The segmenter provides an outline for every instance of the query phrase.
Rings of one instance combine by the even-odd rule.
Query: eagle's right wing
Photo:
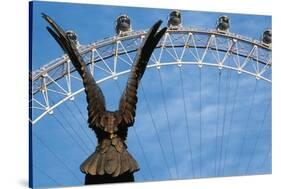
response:
[[[100,122],[101,117],[105,111],[105,100],[101,90],[88,70],[84,61],[78,50],[74,41],[68,38],[66,34],[50,17],[45,14],[42,14],[43,18],[48,22],[53,29],[47,27],[48,32],[50,33],[64,51],[69,57],[72,63],[82,78],[87,100],[88,105],[87,110],[88,108],[88,119],[89,127],[94,128],[94,126],[101,127]]]
[[[155,23],[147,33],[145,38],[139,48],[133,64],[131,70],[127,83],[127,84],[119,103],[119,110],[121,113],[124,121],[127,126],[132,126],[134,122],[135,116],[136,106],[138,98],[137,97],[137,92],[140,81],[146,69],[146,67],[151,56],[158,43],[162,37],[165,33],[167,29],[166,27],[162,28],[159,32],[158,30],[162,22],[160,19],[159,21]]]

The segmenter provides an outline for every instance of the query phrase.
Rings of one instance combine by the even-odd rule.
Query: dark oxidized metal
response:
[[[164,28],[157,32],[162,22],[161,20],[154,24],[147,34],[143,42],[138,51],[128,79],[127,84],[119,103],[119,109],[113,112],[106,110],[105,99],[101,90],[87,68],[85,63],[76,46],[76,42],[77,38],[75,33],[66,33],[48,16],[43,13],[43,18],[49,23],[52,28],[46,27],[49,32],[69,57],[72,63],[83,80],[88,106],[88,126],[93,129],[98,140],[98,144],[94,153],[87,158],[80,166],[81,171],[86,174],[86,184],[96,183],[133,181],[133,172],[138,171],[139,167],[136,161],[127,150],[126,142],[128,127],[133,126],[135,119],[137,99],[137,91],[139,83],[145,71],[146,67],[151,55],[157,44],[168,28]]]

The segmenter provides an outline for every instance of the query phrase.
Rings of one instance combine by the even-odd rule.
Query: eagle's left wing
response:
[[[88,105],[87,110],[88,108],[88,121],[89,125],[93,130],[96,126],[101,128],[100,121],[102,116],[106,110],[105,105],[105,99],[101,90],[97,84],[93,77],[87,68],[86,64],[83,59],[78,50],[75,43],[67,36],[63,29],[61,29],[57,23],[48,16],[46,14],[42,14],[44,19],[49,23],[52,28],[46,27],[49,32],[69,57],[72,63],[82,78],[85,89],[86,96]]]

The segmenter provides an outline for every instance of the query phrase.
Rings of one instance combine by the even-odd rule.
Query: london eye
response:
[[[185,15],[185,11],[175,11],[163,10],[168,28],[167,32],[158,44],[149,62],[139,90],[139,100],[135,125],[130,130],[128,140],[128,147],[140,164],[140,171],[136,173],[136,181],[152,181],[176,179],[186,179],[223,176],[232,176],[271,173],[271,78],[272,72],[271,49],[272,37],[269,20],[266,26],[256,39],[237,33],[233,33],[235,15],[213,13],[213,27],[205,28],[189,24],[190,15]],[[30,102],[33,152],[32,159],[35,186],[47,185],[56,186],[79,185],[83,183],[82,176],[79,169],[80,164],[94,149],[97,142],[91,131],[87,126],[86,102],[82,82],[78,74],[66,55],[61,52],[61,56],[50,61],[42,63],[39,68],[34,65],[30,78],[32,85]],[[68,33],[77,41],[77,45],[91,73],[103,90],[107,91],[106,99],[111,109],[115,107],[124,87],[137,50],[146,34],[147,29],[134,29],[138,24],[127,14],[121,14],[112,20],[112,30],[114,34],[92,42],[85,43],[80,41],[79,34],[73,27]],[[36,178],[41,181],[36,182]]]

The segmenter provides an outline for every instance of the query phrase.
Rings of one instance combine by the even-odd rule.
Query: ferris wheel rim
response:
[[[252,76],[257,78],[255,79],[260,79],[270,83],[273,82],[267,79],[262,76],[257,77],[256,75],[251,73],[244,70],[240,70],[233,67],[228,66],[224,65],[219,65],[213,64],[209,62],[203,62],[199,64],[198,62],[164,62],[157,64],[151,64],[147,66],[147,69],[151,69],[153,68],[160,69],[159,65],[160,66],[188,66],[192,65],[195,66],[199,66],[200,69],[202,69],[201,65],[202,66],[212,67],[216,67],[219,69],[227,69],[232,71],[236,71],[239,75],[243,73]],[[46,110],[46,111],[36,118],[34,121],[30,120],[30,121],[33,125],[37,123],[43,117],[48,114],[52,114],[53,110],[60,105],[66,101],[69,100],[84,91],[84,87],[83,87],[70,94],[52,106],[47,109]],[[132,70],[129,69],[124,71],[115,74],[115,75],[108,76],[104,78],[97,81],[96,80],[97,84],[99,84],[111,79],[117,79],[119,75],[120,76],[127,74]]]
[[[176,33],[188,33],[188,35],[193,35],[193,33],[201,33],[205,34],[209,36],[216,35],[225,37],[229,39],[235,40],[239,40],[269,51],[271,52],[271,47],[263,45],[260,41],[258,42],[245,37],[241,37],[241,35],[237,35],[232,33],[222,33],[215,30],[203,30],[189,29],[183,28],[179,30],[168,30],[167,34],[178,32]],[[107,45],[112,45],[120,41],[124,41],[130,39],[134,39],[143,38],[146,32],[143,30],[134,32],[130,32],[131,34],[127,36],[120,37],[116,36],[109,38],[109,40],[102,40],[87,46],[81,46],[80,49],[82,55],[88,53],[94,49],[98,49]],[[149,68],[160,66],[177,65],[197,65],[201,66],[202,65],[216,67],[220,69],[224,68],[243,73],[256,77],[257,79],[261,79],[271,83],[271,80],[257,74],[252,73],[245,70],[236,68],[229,66],[216,64],[208,62],[185,62],[180,60],[176,62],[159,62],[156,64],[149,64],[148,67]],[[51,113],[57,107],[64,102],[79,94],[83,91],[83,87],[69,94],[55,104],[51,106],[47,106],[42,114],[38,116],[35,120],[30,120],[31,123],[34,124],[38,122],[42,118],[46,115]],[[47,68],[34,71],[32,74],[32,82],[41,77],[47,75],[50,70],[54,69],[62,64],[64,64],[69,61],[67,56],[63,55],[61,59],[56,59],[55,63],[51,64]],[[131,70],[129,69],[119,73],[115,73],[100,80],[96,82],[98,83],[103,82],[110,79],[115,79],[113,78],[127,73]],[[109,55],[108,57],[104,57],[104,59],[110,58],[114,55]],[[130,53],[137,50],[137,48],[131,51],[127,51]],[[222,51],[228,53],[224,49],[217,49]],[[60,75],[62,76],[56,80],[58,80],[64,77],[64,75]],[[200,48],[210,48],[206,46],[204,46]],[[158,45],[157,48],[161,48],[161,45]],[[100,60],[93,63],[95,64],[102,60]],[[238,56],[242,56],[242,54],[237,54]],[[39,90],[33,94],[31,95],[35,95]],[[76,70],[72,70],[72,74]],[[271,63],[267,65],[271,66]],[[91,63],[90,61],[87,65]],[[51,84],[52,82],[48,84],[47,85]],[[32,97],[31,100],[32,103]]]
[[[234,40],[238,40],[243,41],[250,44],[256,45],[261,48],[271,51],[272,50],[270,44],[269,46],[264,44],[259,40],[257,40],[241,35],[229,32],[220,32],[214,29],[209,29],[195,28],[191,27],[189,28],[182,28],[178,30],[167,30],[166,33],[198,33],[221,36],[234,39]],[[123,41],[134,38],[144,37],[147,32],[147,30],[139,30],[137,31],[133,31],[129,32],[126,36],[120,36],[116,35],[112,37],[108,37],[103,39],[104,40],[99,40],[88,45],[80,45],[82,48],[80,53],[83,55],[93,49],[101,48],[102,47],[116,43],[116,41]],[[32,71],[32,81],[39,77],[44,73],[45,73],[68,60],[68,58],[65,54],[58,58],[57,58],[51,61],[45,65],[40,67],[39,69]]]

